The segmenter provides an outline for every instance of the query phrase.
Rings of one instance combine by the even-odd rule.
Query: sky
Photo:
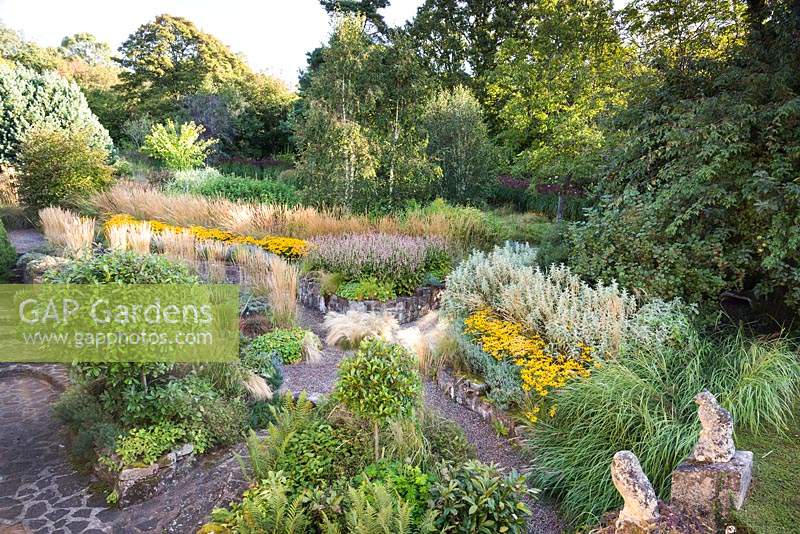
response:
[[[142,24],[153,19],[158,14],[167,13],[188,18],[204,31],[213,35],[226,44],[235,52],[244,54],[252,68],[277,76],[291,85],[295,84],[299,70],[307,64],[305,54],[326,41],[330,31],[329,19],[317,0],[79,0],[0,0],[0,22],[22,33],[25,39],[33,41],[41,46],[58,46],[64,36],[86,31],[109,43],[115,49]],[[399,25],[413,17],[422,0],[393,0],[389,8],[381,10],[389,25]]]

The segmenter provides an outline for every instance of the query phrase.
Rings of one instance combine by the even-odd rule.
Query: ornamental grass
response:
[[[575,524],[595,524],[603,512],[622,506],[622,500],[612,483],[609,467],[613,455],[620,450],[629,450],[635,453],[659,497],[667,501],[670,493],[670,473],[689,454],[696,443],[700,428],[694,396],[705,388],[711,391],[734,418],[736,432],[761,433],[786,430],[794,417],[794,410],[800,400],[800,362],[793,347],[784,342],[749,339],[740,334],[716,342],[694,332],[666,344],[643,343],[627,348],[619,358],[593,371],[589,378],[569,382],[558,394],[558,411],[554,418],[543,420],[530,428],[523,443],[538,467],[532,472],[533,484],[558,498],[565,517]]]
[[[325,343],[330,346],[340,346],[347,349],[357,348],[363,340],[372,337],[392,342],[399,327],[397,320],[391,315],[387,313],[379,314],[351,310],[345,313],[329,312],[325,317],[323,326],[327,332]]]
[[[77,257],[83,256],[91,252],[95,231],[95,218],[81,217],[67,210],[57,207],[49,207],[39,210],[39,217],[45,237],[50,243],[66,256]]]
[[[272,324],[280,328],[288,328],[297,324],[298,310],[297,293],[299,270],[296,266],[274,255],[253,247],[239,247],[232,253],[232,259],[240,268],[241,283],[250,288],[255,294],[267,297],[270,310]]]
[[[473,208],[452,207],[440,200],[425,208],[411,210],[403,214],[374,217],[351,213],[341,208],[318,208],[299,206],[290,207],[278,204],[254,204],[182,194],[167,194],[153,186],[123,181],[95,195],[92,202],[105,217],[122,213],[131,215],[134,219],[156,221],[180,227],[201,226],[249,236],[281,235],[302,239],[310,239],[318,236],[375,233],[420,236],[440,236],[459,254],[478,248],[485,249],[497,242],[499,233],[489,216]]]
[[[199,226],[181,227],[157,221],[140,221],[127,214],[119,214],[111,217],[105,224],[106,232],[110,228],[121,225],[133,225],[145,222],[149,224],[153,232],[158,234],[168,231],[175,232],[190,231],[199,242],[212,241],[219,241],[231,245],[254,245],[274,254],[288,258],[297,258],[303,256],[307,250],[307,243],[299,239],[284,237],[273,237],[269,236],[260,238],[238,234],[218,229],[211,229]]]
[[[164,231],[158,234],[156,238],[156,249],[170,260],[184,263],[192,269],[196,269],[198,258],[197,241],[195,236],[189,230],[181,230],[179,231]],[[113,225],[110,230],[113,231]]]

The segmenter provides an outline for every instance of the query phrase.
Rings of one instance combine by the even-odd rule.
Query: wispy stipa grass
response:
[[[56,207],[49,207],[39,210],[39,216],[45,238],[62,253],[68,256],[79,257],[91,253],[95,230],[95,219],[91,218],[80,217],[72,212]]]
[[[399,326],[396,319],[388,313],[380,314],[363,312],[352,310],[345,313],[329,312],[325,317],[323,325],[328,332],[325,341],[327,345],[333,346],[338,345],[348,349],[358,347],[363,339],[370,337],[378,337],[387,341],[393,341]]]
[[[800,395],[800,363],[795,352],[786,343],[751,340],[739,335],[717,343],[693,334],[688,339],[670,346],[655,347],[639,346],[632,353],[593,371],[591,378],[570,382],[558,396],[558,410],[555,418],[542,420],[528,432],[525,444],[535,462],[534,483],[561,498],[561,509],[576,523],[594,524],[602,513],[623,504],[611,481],[609,466],[615,452],[629,449],[636,454],[660,498],[669,498],[669,478],[672,471],[692,450],[699,434],[699,422],[693,396],[704,389],[710,390],[733,415],[737,429],[752,432],[786,429]]]
[[[242,283],[248,287],[256,294],[267,297],[273,325],[282,328],[288,328],[294,326],[297,322],[298,313],[297,292],[299,269],[294,265],[277,256],[252,247],[237,247],[232,255],[233,261],[239,266]]]

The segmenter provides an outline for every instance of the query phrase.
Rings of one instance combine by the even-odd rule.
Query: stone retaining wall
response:
[[[366,312],[387,313],[395,317],[400,324],[411,322],[439,307],[440,296],[442,288],[427,286],[419,288],[413,296],[403,296],[384,302],[374,300],[352,301],[333,294],[327,298],[322,295],[319,282],[310,278],[301,278],[299,285],[299,299],[306,307],[318,310],[323,313],[330,311],[345,313],[352,310]]]
[[[448,369],[442,368],[436,374],[436,385],[456,403],[478,414],[485,420],[491,422],[496,421],[502,424],[508,431],[508,437],[517,437],[516,424],[513,419],[501,410],[484,400],[483,396],[488,386],[483,383],[456,376]]]

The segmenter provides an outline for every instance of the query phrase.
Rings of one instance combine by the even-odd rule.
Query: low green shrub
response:
[[[196,192],[207,197],[221,197],[233,201],[256,203],[280,204],[292,206],[298,204],[298,196],[296,190],[286,183],[275,181],[252,179],[228,175],[227,175],[205,181],[199,185]]]
[[[298,204],[298,196],[296,190],[289,184],[279,181],[244,177],[233,175],[225,175],[212,168],[207,168],[187,171],[180,171],[175,174],[175,179],[166,186],[167,191],[178,193],[190,193],[212,198],[223,198],[236,202],[280,204],[292,206]]]
[[[389,420],[411,416],[418,403],[421,392],[421,380],[418,372],[416,359],[404,347],[386,342],[378,338],[370,338],[362,342],[357,353],[347,357],[340,363],[334,397],[355,415],[374,422],[374,436],[375,458],[379,459],[379,425]]]
[[[557,395],[558,409],[555,418],[543,420],[533,426],[525,441],[527,449],[536,460],[537,467],[532,476],[535,483],[561,500],[561,509],[568,518],[578,523],[594,524],[605,511],[621,506],[622,502],[611,481],[609,466],[613,455],[620,450],[632,450],[637,456],[660,498],[668,499],[670,473],[691,451],[697,439],[699,424],[694,396],[704,389],[710,390],[733,415],[737,429],[755,433],[770,430],[784,430],[793,416],[793,409],[800,398],[800,363],[795,352],[783,342],[747,339],[741,335],[718,342],[693,334],[673,343],[639,343],[627,348],[616,361],[606,362],[586,379],[571,382]]]
[[[152,129],[145,139],[141,148],[142,152],[163,164],[167,169],[177,171],[197,168],[203,166],[210,152],[211,148],[218,141],[214,139],[200,140],[201,136],[205,132],[205,128],[192,122],[176,125],[171,119],[167,119],[166,123],[153,125]]]
[[[70,131],[39,129],[31,132],[25,137],[18,156],[19,184],[18,191],[21,203],[33,213],[48,206],[66,204],[87,197],[111,184],[113,177],[112,167],[107,164],[109,156],[105,148],[93,146],[89,133],[85,131]]]
[[[45,281],[55,283],[90,284],[105,284],[109,283],[126,284],[180,284],[199,283],[198,278],[190,273],[187,267],[180,263],[170,261],[162,256],[154,255],[140,255],[133,252],[113,252],[106,254],[89,256],[71,262],[58,272],[49,272],[45,274]]]
[[[349,282],[339,285],[336,291],[337,295],[350,300],[360,301],[365,300],[378,300],[384,302],[396,298],[396,294],[393,283],[389,282],[382,282],[373,277],[369,277],[353,282]]]
[[[8,280],[11,269],[15,266],[17,258],[17,253],[10,241],[2,221],[0,221],[0,282]]]
[[[118,438],[116,444],[115,453],[119,458],[122,466],[129,466],[148,465],[153,463],[177,444],[186,436],[186,432],[182,427],[165,422],[160,424],[148,427],[131,429],[125,435]]]
[[[252,432],[247,439],[251,480],[257,481],[266,478],[271,471],[284,470],[290,482],[289,486],[293,492],[311,489],[319,485],[324,487],[340,479],[348,480],[365,467],[369,446],[369,436],[347,425],[333,424],[302,395],[297,401],[287,394],[276,405],[269,408],[273,421],[267,425],[267,435],[261,440]]]
[[[532,495],[533,491],[528,489],[525,478],[514,471],[506,475],[501,474],[496,467],[470,460],[456,467],[444,467],[441,471],[441,479],[431,487],[431,494],[435,509],[439,512],[435,522],[439,531],[469,534],[477,532],[506,532],[511,534],[526,532],[526,520],[531,511],[520,499],[525,495]]]
[[[53,410],[55,417],[65,425],[72,437],[69,453],[71,459],[79,466],[88,466],[96,460],[96,454],[98,450],[113,450],[117,436],[121,434],[122,430],[114,421],[110,414],[105,410],[91,393],[81,386],[72,386],[65,391],[54,405]]]
[[[266,334],[256,337],[250,344],[246,351],[246,361],[250,362],[254,361],[265,362],[271,362],[271,357],[273,354],[278,355],[281,361],[285,364],[297,363],[303,359],[303,342],[307,331],[301,328],[291,328],[289,329],[276,329]]]

